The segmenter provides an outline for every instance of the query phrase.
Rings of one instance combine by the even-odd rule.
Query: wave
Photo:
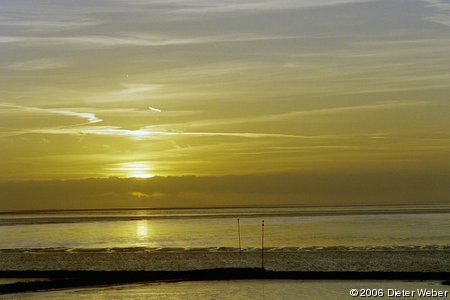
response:
[[[157,247],[153,248],[149,247],[124,247],[102,248],[77,248],[55,247],[51,247],[47,248],[22,248],[0,249],[0,253],[61,253],[65,252],[74,253],[120,253],[159,252],[169,253],[192,252],[261,252],[262,248],[245,248],[241,249],[232,247],[205,247],[201,248],[177,247]],[[299,247],[265,247],[263,252],[302,252],[319,251],[323,252],[330,251],[450,251],[450,245],[425,245],[421,246],[413,245],[407,246],[331,246],[325,247],[321,246]]]

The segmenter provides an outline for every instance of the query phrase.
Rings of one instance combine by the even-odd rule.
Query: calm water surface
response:
[[[180,299],[269,299],[357,299],[349,296],[350,289],[383,289],[386,294],[388,289],[406,290],[427,289],[433,289],[443,291],[449,291],[450,286],[444,286],[438,281],[346,281],[332,280],[326,281],[278,280],[235,280],[233,281],[208,281],[165,283],[155,283],[95,288],[76,289],[59,291],[24,293],[15,295],[9,295],[8,299],[137,299],[150,299],[154,300],[167,299],[175,300]],[[394,299],[412,299],[399,297]]]
[[[126,211],[100,211],[28,214],[8,214],[0,215],[0,249],[23,248],[48,248],[57,247],[80,248],[137,247],[154,247],[158,248],[173,247],[189,248],[218,247],[237,247],[237,218],[240,218],[242,247],[247,248],[260,246],[261,230],[261,220],[265,219],[265,246],[270,247],[350,246],[448,246],[450,239],[450,213],[445,209],[435,209],[430,213],[429,208],[413,207],[398,208],[394,210],[390,207],[344,208],[340,207],[324,209],[317,208],[295,209],[224,209],[161,211],[156,210]],[[422,213],[410,213],[411,210],[417,210]]]

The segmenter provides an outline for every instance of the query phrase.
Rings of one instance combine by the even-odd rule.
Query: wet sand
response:
[[[309,250],[303,249],[269,249],[264,251],[263,260],[260,249],[247,249],[241,253],[236,249],[190,249],[170,248],[162,249],[127,248],[123,249],[52,249],[4,250],[0,251],[0,271],[182,271],[239,268],[264,268],[269,271],[286,272],[290,271],[305,272],[448,272],[450,268],[450,249],[361,249],[329,248]]]
[[[236,249],[230,248],[216,249],[185,249],[175,248],[157,249],[135,248],[99,249],[72,249],[54,248],[52,249],[8,249],[0,250],[0,278],[43,278],[43,280],[24,280],[0,285],[0,294],[53,289],[108,285],[153,281],[220,280],[247,279],[348,279],[352,280],[369,279],[448,280],[450,276],[450,249],[361,249],[339,248],[309,249],[266,249],[262,258],[261,249],[246,249],[241,253]]]

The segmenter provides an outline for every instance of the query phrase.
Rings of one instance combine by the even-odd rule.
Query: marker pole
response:
[[[264,269],[264,220],[262,220],[262,230],[261,247],[261,268]]]
[[[241,254],[241,241],[240,226],[240,221],[238,217],[237,221],[238,233],[238,239],[239,251],[240,256]]]

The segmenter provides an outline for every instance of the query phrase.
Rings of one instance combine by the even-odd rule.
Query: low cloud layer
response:
[[[444,174],[423,173],[419,174],[374,173],[370,174],[295,174],[198,177],[194,176],[172,177],[158,177],[147,179],[130,178],[126,179],[114,178],[98,179],[7,182],[0,184],[0,211],[48,209],[87,209],[110,208],[132,208],[147,207],[152,208],[250,206],[279,206],[328,205],[334,206],[347,205],[404,204],[450,204],[450,195],[447,190],[450,185],[450,173]]]

